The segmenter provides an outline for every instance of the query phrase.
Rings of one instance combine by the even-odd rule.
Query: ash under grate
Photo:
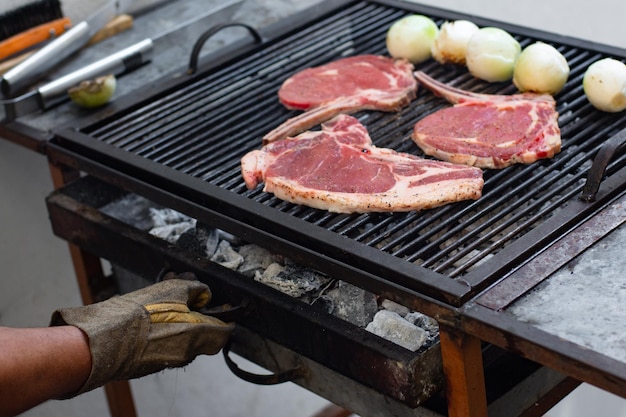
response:
[[[146,199],[134,194],[129,194],[101,208],[101,212],[178,246],[196,255],[201,256],[239,273],[249,279],[255,280],[375,334],[412,351],[430,347],[438,338],[438,325],[434,319],[388,300],[382,300],[374,294],[348,283],[295,263],[281,255],[273,253],[254,244],[250,244],[232,235],[217,229],[205,227],[194,219],[169,208],[161,207]],[[132,281],[139,279],[114,264],[113,269],[124,275],[124,279]],[[140,285],[148,285],[144,280]]]

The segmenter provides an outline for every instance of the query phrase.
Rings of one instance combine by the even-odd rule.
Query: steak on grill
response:
[[[387,57],[375,55],[361,55],[345,58],[320,66],[306,69],[295,74],[283,82],[278,94],[279,101],[289,109],[305,110],[305,112],[288,120],[263,137],[264,144],[295,135],[326,121],[341,113],[350,114],[360,110],[376,110],[393,112],[409,104],[416,97],[417,83],[412,73],[413,65],[406,60],[395,60]]]
[[[243,178],[248,189],[254,189],[260,182],[264,182],[264,191],[272,193],[282,200],[339,213],[409,211],[431,208],[466,199],[478,199],[481,195],[483,183],[482,170],[461,165],[425,159],[412,155],[374,146],[365,126],[352,116],[340,115],[323,124],[321,131],[308,131],[292,138],[288,138],[265,145],[262,149],[249,152],[241,160]]]
[[[454,104],[453,107],[439,110],[423,118],[415,124],[412,138],[425,153],[446,161],[485,168],[502,168],[518,163],[529,164],[544,158],[550,158],[560,151],[561,138],[555,101],[551,95],[542,95],[529,93],[510,95],[481,94],[469,92],[449,86],[434,79],[419,70],[414,76],[425,87]]]

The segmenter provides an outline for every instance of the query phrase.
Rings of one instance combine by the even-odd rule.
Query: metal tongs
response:
[[[208,8],[200,14],[180,24],[165,32],[143,40],[113,54],[55,80],[18,97],[0,100],[0,104],[4,105],[5,115],[4,121],[12,121],[19,117],[35,111],[47,109],[66,97],[68,89],[85,80],[110,73],[118,75],[135,69],[149,62],[152,58],[153,50],[183,29],[190,33],[203,32],[206,28],[219,22],[228,21],[241,4],[242,0],[230,0],[221,5]],[[14,88],[25,82],[24,74],[13,74],[6,73],[1,83],[10,82]],[[133,0],[125,0],[124,7],[129,7]],[[28,65],[26,73],[33,77]],[[11,74],[11,78],[5,77]]]
[[[116,16],[127,11],[136,0],[108,0],[106,4],[86,19],[75,26],[10,70],[5,73],[0,82],[1,94],[6,98],[11,98],[33,84],[40,79],[52,68],[88,43],[92,36]]]

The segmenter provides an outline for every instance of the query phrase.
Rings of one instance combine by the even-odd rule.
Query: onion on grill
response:
[[[453,64],[464,65],[466,61],[467,46],[471,37],[479,30],[478,26],[472,22],[467,20],[458,20],[454,21],[448,21],[443,23],[440,28],[439,33],[432,44],[431,51],[433,58],[438,62],[442,64],[452,63]]]
[[[619,112],[626,109],[626,65],[622,62],[613,58],[605,58],[591,64],[587,69],[583,78],[583,88],[587,98],[593,106],[600,110],[607,112]]]
[[[502,29],[494,27],[484,27],[480,29],[471,37],[467,46],[466,63],[468,69],[472,75],[483,80],[491,82],[498,82],[507,81],[512,78],[515,63],[521,51],[521,47],[518,41],[506,31]]]
[[[538,93],[555,94],[561,91],[565,84],[569,76],[570,69],[566,59],[558,50],[551,45],[543,42],[536,42],[524,48],[517,60],[514,69],[513,81],[516,87],[522,92],[531,92]]]
[[[387,31],[386,38],[386,46],[389,53],[393,58],[404,58],[415,64],[428,60],[431,56],[431,46],[438,34],[439,29],[432,19],[422,15],[409,15],[394,22]]]

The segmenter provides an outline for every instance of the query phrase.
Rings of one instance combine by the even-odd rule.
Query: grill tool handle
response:
[[[83,81],[107,74],[113,74],[117,75],[131,71],[148,62],[152,58],[153,40],[146,39],[109,56],[42,86],[35,90],[14,99],[0,100],[5,109],[5,121],[11,121],[21,116],[37,110],[43,110],[60,101],[61,98],[66,97],[67,90]]]
[[[1,82],[1,86],[2,92],[5,97],[10,97],[17,91],[22,89],[40,77],[53,66],[57,64],[77,50],[81,46],[89,39],[89,26],[87,22],[81,22],[53,42],[47,45],[36,53],[32,55],[19,65],[7,72],[4,76]]]
[[[580,197],[580,199],[586,202],[591,202],[595,201],[601,183],[608,165],[619,150],[626,146],[626,129],[624,129],[606,141],[598,152],[588,173],[587,179],[583,187]]]
[[[33,54],[9,71],[5,73],[0,84],[3,96],[7,98],[12,97],[45,75],[48,71],[88,43],[92,36],[112,19],[129,8],[135,0],[109,0],[85,20],[77,24],[72,28]]]
[[[218,24],[209,29],[200,36],[194,45],[190,58],[188,70],[188,74],[194,74],[197,70],[200,52],[207,40],[226,27],[238,26],[243,27],[251,33],[256,43],[262,44],[264,40],[256,29],[246,24],[238,22],[230,22],[228,23]]]
[[[146,63],[151,59],[153,47],[153,43],[149,38],[142,41],[80,69],[47,84],[39,88],[39,92],[44,101],[66,93],[68,89],[78,84],[82,81],[111,73],[116,75],[133,70]]]

